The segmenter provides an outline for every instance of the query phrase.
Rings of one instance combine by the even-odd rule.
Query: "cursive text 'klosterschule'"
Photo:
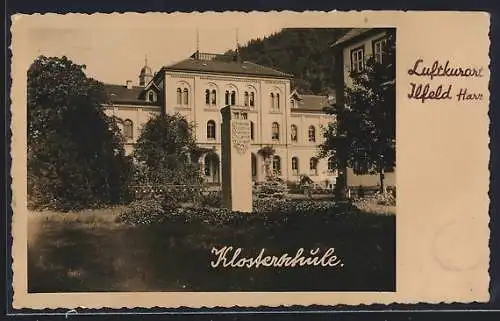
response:
[[[240,257],[243,248],[237,248],[235,249],[231,246],[225,246],[219,249],[212,248],[211,253],[216,256],[216,260],[210,263],[213,268],[222,267],[248,268],[269,267],[279,267],[314,266],[329,267],[344,266],[340,258],[334,255],[334,248],[330,248],[323,253],[321,253],[319,248],[313,249],[307,253],[303,248],[299,248],[293,257],[287,253],[285,253],[280,256],[268,255],[264,255],[266,249],[262,249],[257,257]]]

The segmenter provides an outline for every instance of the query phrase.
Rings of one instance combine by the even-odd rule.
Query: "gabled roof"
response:
[[[364,34],[372,30],[376,30],[373,28],[354,28],[347,32],[347,33],[332,44],[331,47],[336,47],[340,45],[350,41],[355,38]]]
[[[216,56],[223,57],[223,55],[211,55],[209,59],[195,58],[198,56],[194,55],[191,57],[163,68],[164,70],[171,71],[202,72],[239,75],[260,77],[279,78],[292,78],[292,75],[267,67],[246,61],[242,61],[235,59],[217,59]],[[205,55],[200,57],[206,57],[209,54],[203,54]]]
[[[106,91],[111,102],[117,104],[123,104],[146,105],[158,105],[158,103],[149,102],[144,99],[144,88],[139,86],[133,86],[129,89],[126,85],[104,84],[105,91]]]

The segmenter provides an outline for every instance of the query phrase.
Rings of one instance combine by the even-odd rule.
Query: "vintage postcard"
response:
[[[398,303],[485,302],[489,300],[489,196],[489,115],[489,14],[478,12],[284,12],[71,14],[17,15],[12,17],[12,47],[12,237],[14,308],[234,307],[383,304]]]

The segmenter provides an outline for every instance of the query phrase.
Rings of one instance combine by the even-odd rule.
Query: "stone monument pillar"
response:
[[[222,119],[221,142],[222,150],[222,158],[221,162],[222,172],[222,184],[223,206],[235,211],[248,212],[252,212],[252,183],[251,160],[251,154],[249,150],[250,144],[250,122],[248,119],[248,109],[234,106],[227,106],[221,109]]]

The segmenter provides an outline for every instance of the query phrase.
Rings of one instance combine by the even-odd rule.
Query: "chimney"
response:
[[[132,89],[132,80],[128,80],[127,79],[126,84],[127,89]]]

